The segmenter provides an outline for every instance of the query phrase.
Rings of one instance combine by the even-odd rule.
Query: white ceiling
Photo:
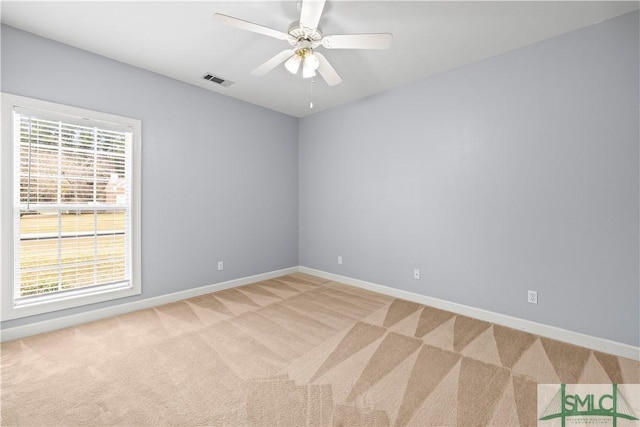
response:
[[[588,1],[487,2],[483,1],[344,1],[328,0],[319,27],[324,35],[337,34],[390,32],[395,36],[391,50],[321,50],[343,79],[341,84],[330,88],[318,77],[313,87],[314,110],[309,109],[311,82],[290,74],[281,66],[261,78],[250,74],[254,68],[289,46],[287,42],[226,26],[212,20],[215,11],[286,32],[291,23],[299,18],[299,7],[294,0],[268,1],[138,1],[68,1],[1,1],[1,19],[5,24],[207,89],[294,116],[301,117],[362,98],[422,78],[527,45],[638,9],[640,2]],[[225,88],[201,79],[205,73],[212,73],[235,82],[231,87]]]

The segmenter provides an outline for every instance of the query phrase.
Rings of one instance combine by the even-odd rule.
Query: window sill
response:
[[[15,306],[3,307],[1,320],[6,321],[60,310],[122,298],[133,296],[141,294],[140,286],[132,286],[128,283],[121,283],[95,287],[91,287],[86,289],[74,290],[24,298],[15,302]]]

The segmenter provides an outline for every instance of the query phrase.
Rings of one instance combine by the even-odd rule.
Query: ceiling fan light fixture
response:
[[[308,57],[304,59],[303,66],[302,77],[305,78],[310,78],[316,76],[316,72],[314,71],[318,68],[317,58],[313,57],[317,60],[315,62]]]
[[[319,66],[319,60],[317,56],[312,52],[314,51],[311,51],[305,55],[304,65],[310,67],[314,70],[316,70]]]
[[[311,48],[302,48],[298,52],[302,59],[302,78],[309,78],[316,76],[315,70],[319,67],[319,60]]]
[[[303,64],[303,66],[302,77],[306,79],[307,78],[311,78],[316,76],[315,70],[312,68]]]
[[[285,62],[285,68],[292,74],[297,74],[298,71],[300,67],[300,65],[302,61],[302,57],[297,53],[293,55]]]

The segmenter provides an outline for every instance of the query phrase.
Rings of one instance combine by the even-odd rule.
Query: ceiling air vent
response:
[[[203,76],[203,79],[207,80],[220,85],[224,87],[228,87],[235,83],[234,82],[222,78],[213,74],[209,73],[208,73]]]

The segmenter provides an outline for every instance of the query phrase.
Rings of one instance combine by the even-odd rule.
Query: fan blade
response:
[[[319,65],[317,70],[325,80],[329,86],[334,86],[342,82],[342,80],[335,70],[328,61],[322,54],[318,52],[314,52],[314,55],[319,59]]]
[[[254,69],[251,73],[254,75],[261,76],[269,72],[282,63],[294,54],[295,50],[291,49],[287,49],[277,54],[273,57],[261,65]]]
[[[393,35],[389,33],[382,33],[378,34],[363,34],[341,35],[332,35],[324,37],[321,44],[326,48],[331,49],[387,49],[391,47],[393,39]]]
[[[300,26],[310,29],[317,29],[325,4],[325,0],[303,0],[301,8]]]
[[[214,13],[213,19],[219,22],[231,26],[261,34],[282,40],[288,40],[288,35],[280,31],[247,21],[222,14],[218,13]]]

